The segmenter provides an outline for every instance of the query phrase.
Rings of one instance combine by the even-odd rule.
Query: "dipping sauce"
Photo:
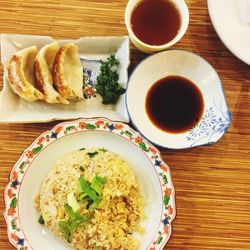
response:
[[[199,88],[191,81],[183,77],[174,75],[172,76],[168,76],[159,80],[152,85],[147,94],[146,99],[146,111],[148,116],[153,124],[160,129],[166,132],[175,133],[181,133],[187,131],[196,125],[200,120],[202,116],[204,109],[204,103],[202,94]]]
[[[162,45],[167,43],[174,39],[177,35],[179,31],[181,24],[181,17],[179,11],[175,5],[171,0],[141,0],[138,4],[134,9],[131,15],[131,27],[136,37],[143,42],[150,45]]]

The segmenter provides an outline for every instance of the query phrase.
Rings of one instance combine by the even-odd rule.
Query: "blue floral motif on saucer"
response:
[[[215,113],[214,107],[210,107],[210,108],[206,110],[204,115],[201,120],[201,122],[197,124],[194,128],[190,130],[188,134],[187,139],[191,144],[191,146],[195,146],[201,144],[199,143],[208,144],[212,144],[216,142],[216,138],[219,138],[226,133],[231,122],[231,114],[228,110],[226,111],[221,111],[219,116]]]

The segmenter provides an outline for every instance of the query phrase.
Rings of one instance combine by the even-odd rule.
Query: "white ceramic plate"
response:
[[[227,48],[237,57],[244,62],[250,65],[250,0],[208,0],[208,8],[210,17],[214,27],[218,35]]]
[[[98,94],[96,97],[85,99],[80,102],[72,103],[68,105],[58,104],[48,104],[42,101],[38,101],[31,103],[26,102],[12,92],[7,81],[7,67],[10,56],[17,51],[30,46],[35,45],[40,49],[43,46],[54,41],[51,37],[45,36],[17,35],[3,34],[1,36],[1,60],[4,66],[4,87],[0,94],[0,122],[46,122],[54,120],[65,120],[83,117],[87,118],[94,117],[105,117],[119,121],[128,122],[128,117],[125,104],[125,95],[122,95],[119,99],[116,105],[104,105],[101,103],[102,99]],[[100,67],[99,59],[104,60],[112,54],[115,54],[120,63],[119,74],[119,81],[126,89],[127,81],[127,69],[129,65],[129,38],[125,36],[123,37],[83,37],[77,40],[60,40],[58,41],[61,45],[67,42],[72,42],[78,45],[79,53],[85,74],[89,74],[92,78],[96,78],[96,74]]]
[[[131,121],[140,133],[150,141],[160,146],[168,148],[179,149],[187,148],[207,144],[211,144],[217,142],[227,130],[231,121],[231,115],[228,109],[220,80],[216,72],[209,63],[200,57],[192,53],[179,50],[168,50],[148,57],[140,64],[139,64],[130,77],[126,95],[127,106]],[[184,133],[176,134],[164,132],[158,128],[151,122],[146,113],[145,104],[146,96],[151,86],[158,80],[169,75],[177,75],[185,77],[195,83],[201,91],[204,99],[204,112],[201,121],[192,129]]]
[[[101,118],[97,119],[82,119],[71,122],[67,122],[59,124],[49,131],[42,134],[24,151],[12,170],[10,174],[10,181],[5,190],[4,195],[6,208],[4,214],[8,230],[8,236],[11,243],[18,249],[52,250],[56,249],[65,250],[71,248],[60,240],[56,238],[43,226],[38,223],[38,219],[39,215],[34,207],[34,198],[40,187],[43,180],[56,160],[71,151],[85,147],[103,147],[120,155],[131,167],[137,175],[141,188],[142,194],[146,203],[144,211],[147,216],[140,224],[145,228],[145,235],[134,234],[139,241],[141,250],[150,249],[162,249],[169,238],[171,234],[171,223],[175,216],[176,210],[175,211],[174,188],[171,179],[169,167],[163,161],[158,150],[144,139],[139,134],[123,123],[113,122],[106,119]]]

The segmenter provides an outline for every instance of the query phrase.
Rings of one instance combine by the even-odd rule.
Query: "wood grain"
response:
[[[176,190],[177,216],[173,226],[173,234],[165,249],[212,249],[216,250],[227,249],[250,249],[250,94],[250,67],[241,62],[228,51],[218,38],[213,28],[208,15],[206,0],[186,0],[190,13],[190,24],[187,33],[175,48],[183,49],[197,53],[210,62],[218,72],[223,83],[228,104],[233,116],[233,121],[227,134],[215,145],[177,151],[161,149],[164,160],[170,165],[173,179]],[[8,33],[48,35],[58,38],[77,38],[81,36],[106,35],[123,35],[127,34],[124,21],[125,0],[100,1],[96,0],[67,0],[56,1],[48,0],[40,1],[36,0],[16,1],[0,0],[0,33]],[[23,150],[43,131],[51,128],[55,123],[45,124],[0,124],[0,250],[14,249],[7,240],[6,227],[2,214],[4,209],[3,198],[3,190],[8,180],[9,172]],[[131,71],[146,55],[140,52],[131,45]]]

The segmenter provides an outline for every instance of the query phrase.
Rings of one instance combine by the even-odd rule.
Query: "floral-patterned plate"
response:
[[[94,119],[83,119],[62,123],[57,125],[49,131],[42,134],[24,151],[10,173],[10,181],[5,190],[4,195],[6,208],[4,214],[8,230],[8,236],[10,241],[17,249],[24,250],[32,249],[41,250],[52,250],[56,249],[65,250],[71,248],[62,241],[56,238],[43,226],[38,223],[38,214],[34,206],[34,198],[39,189],[42,182],[51,167],[56,160],[71,151],[85,147],[103,147],[120,155],[131,167],[137,175],[141,187],[141,191],[145,201],[145,209],[146,218],[141,222],[141,226],[145,228],[145,235],[135,234],[133,236],[139,240],[141,250],[149,249],[152,250],[163,249],[171,234],[171,223],[176,215],[175,200],[175,194],[172,182],[169,168],[166,163],[162,160],[158,150],[127,125],[119,122],[114,122],[105,118],[98,118]]]
[[[126,101],[129,114],[132,123],[142,135],[152,142],[163,147],[175,149],[180,149],[215,143],[222,137],[227,130],[231,122],[231,115],[228,109],[223,90],[222,84],[217,73],[209,63],[199,56],[190,52],[179,50],[170,50],[161,52],[148,57],[140,64],[137,67],[132,74],[129,81],[126,94]],[[204,102],[204,110],[202,117],[197,125],[189,130],[182,133],[168,133],[156,127],[148,118],[145,106],[145,102],[148,91],[155,82],[170,75],[177,75],[188,79],[198,86],[202,94]]]

